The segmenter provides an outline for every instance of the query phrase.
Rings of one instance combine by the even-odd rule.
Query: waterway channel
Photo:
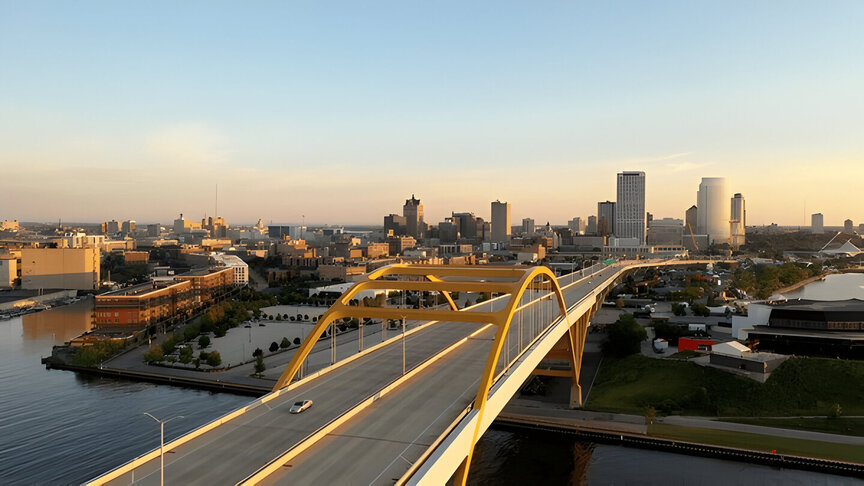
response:
[[[72,372],[45,369],[39,359],[49,354],[53,345],[63,343],[89,329],[92,301],[81,302],[0,322],[0,485],[77,484],[159,446],[159,426],[143,414],[147,412],[161,418],[184,416],[166,425],[166,439],[176,437],[250,401],[250,397],[160,385],[79,375]],[[498,430],[490,430],[481,441],[472,469],[472,483],[501,485],[544,484],[860,484],[864,482],[842,477],[658,452],[582,443],[565,436]]]

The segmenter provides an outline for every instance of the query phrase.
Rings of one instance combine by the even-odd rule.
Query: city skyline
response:
[[[429,221],[440,221],[451,211],[473,210],[487,218],[488,202],[499,198],[512,204],[514,221],[527,217],[559,224],[592,214],[596,202],[614,198],[614,173],[633,170],[647,172],[646,209],[659,217],[681,218],[701,177],[723,177],[748,199],[749,224],[809,225],[809,214],[823,212],[827,226],[864,220],[864,208],[847,206],[842,194],[854,194],[864,155],[860,134],[864,128],[864,76],[857,58],[863,35],[854,21],[864,9],[861,3],[803,4],[787,9],[743,2],[693,6],[686,2],[606,5],[557,4],[541,9],[502,4],[492,11],[480,3],[390,5],[297,6],[264,4],[258,10],[230,4],[197,5],[157,2],[149,6],[28,2],[8,7],[0,21],[0,102],[4,116],[0,117],[0,217],[31,221],[99,221],[116,217],[161,222],[180,214],[211,215],[214,187],[220,184],[220,213],[230,221],[330,222],[336,224],[374,224],[413,191],[424,199]]]

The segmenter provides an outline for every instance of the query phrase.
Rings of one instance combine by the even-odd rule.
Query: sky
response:
[[[97,222],[110,219],[168,223],[181,213],[193,219],[218,212],[230,222],[379,224],[414,193],[424,204],[427,222],[436,223],[452,212],[470,211],[489,219],[491,200],[511,201],[514,225],[524,217],[555,224],[596,213],[596,202],[615,199],[615,173],[627,170],[646,171],[646,209],[657,217],[680,217],[693,204],[701,177],[727,177],[729,190],[746,196],[749,224],[809,225],[809,213],[823,212],[826,226],[864,220],[859,188],[864,174],[864,1],[615,1],[605,2],[415,1],[147,1],[0,1],[0,219]]]

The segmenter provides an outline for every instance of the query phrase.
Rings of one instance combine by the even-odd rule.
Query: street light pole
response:
[[[176,416],[169,419],[163,421],[158,419],[154,416],[148,413],[144,412],[144,414],[160,424],[160,485],[164,486],[164,425],[169,422],[176,419],[184,418],[184,416]]]
[[[402,316],[402,374],[404,377],[406,370],[406,343],[405,339],[406,337],[405,330],[405,316]]]

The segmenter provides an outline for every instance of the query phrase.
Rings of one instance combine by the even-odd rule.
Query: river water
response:
[[[856,298],[864,300],[864,274],[858,273],[850,273],[846,274],[827,275],[824,280],[814,282],[794,291],[783,294],[788,299],[836,300],[843,300]]]
[[[178,436],[249,402],[249,397],[168,386],[78,375],[72,372],[45,369],[39,359],[49,354],[53,345],[63,343],[89,329],[92,300],[0,322],[0,485],[35,484],[76,484],[96,476],[158,446],[160,429],[144,412],[163,418],[184,416],[166,425],[166,440]],[[471,484],[517,485],[528,484],[705,484],[864,484],[842,477],[649,451],[612,446],[579,443],[568,436],[492,429],[481,440],[471,470]]]

